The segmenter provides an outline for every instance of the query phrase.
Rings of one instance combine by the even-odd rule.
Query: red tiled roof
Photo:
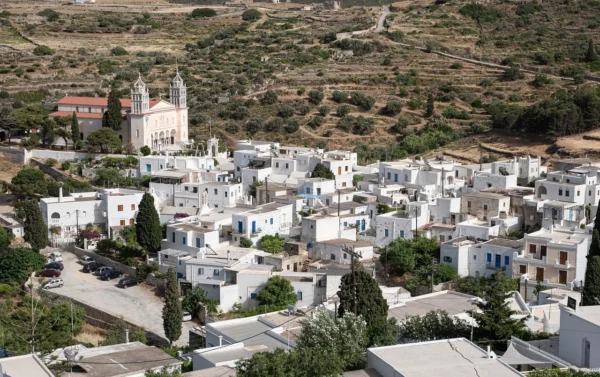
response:
[[[103,115],[102,113],[83,113],[80,112],[76,113],[77,118],[84,119],[102,119]],[[72,116],[72,112],[64,111],[58,111],[50,114],[49,115],[50,117],[67,116]]]
[[[85,97],[71,96],[67,96],[58,101],[58,104],[70,105],[93,106],[107,106],[107,98],[103,97]],[[120,99],[121,106],[125,108],[131,108],[131,99]]]
[[[67,96],[58,101],[58,105],[70,105],[93,106],[102,106],[107,107],[107,98],[101,97],[87,97]],[[124,108],[131,108],[131,99],[120,99],[121,105]],[[149,106],[151,108],[160,103],[163,99],[158,98],[154,99],[150,99]]]

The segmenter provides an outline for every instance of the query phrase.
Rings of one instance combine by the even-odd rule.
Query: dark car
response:
[[[129,277],[125,278],[122,278],[117,285],[120,287],[125,288],[126,288],[129,286],[134,286],[138,284],[139,282],[137,278],[135,277]]]
[[[60,270],[52,269],[48,269],[43,271],[38,272],[37,276],[44,277],[59,277],[61,274]]]
[[[62,271],[64,268],[64,267],[63,263],[59,262],[53,262],[46,264],[44,267],[45,270],[49,269],[53,269]]]
[[[122,276],[122,274],[120,271],[114,270],[108,270],[101,275],[101,279],[104,280],[109,281],[115,278],[118,278]]]
[[[83,271],[83,272],[90,273],[103,266],[101,264],[96,262],[92,262],[85,265],[84,264]]]

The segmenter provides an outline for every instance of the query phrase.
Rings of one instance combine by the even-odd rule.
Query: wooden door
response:
[[[536,267],[536,281],[543,281],[544,279],[544,268],[542,268],[538,267],[537,269]]]
[[[541,246],[540,255],[542,257],[548,256],[547,255],[547,246]]]
[[[562,284],[566,284],[567,282],[567,271],[561,270],[559,272],[559,283]]]
[[[536,245],[534,244],[530,244],[529,247],[529,253],[532,254],[536,254]]]
[[[567,261],[568,257],[568,253],[564,251],[561,251],[559,254],[559,262],[561,265],[565,265]]]

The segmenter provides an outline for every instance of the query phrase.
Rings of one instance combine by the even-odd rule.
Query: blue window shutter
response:
[[[182,237],[182,244],[185,245],[186,245],[186,237],[184,237],[186,236]]]
[[[492,262],[492,255],[491,253],[487,253],[487,262]]]
[[[388,233],[388,229],[385,229],[384,232],[385,237],[388,237],[389,231]]]
[[[175,240],[175,234],[173,231],[172,236],[172,241],[174,244]]]
[[[504,257],[505,261],[505,265],[509,265],[510,259],[510,257],[508,256],[506,256]]]
[[[198,247],[198,248],[202,246],[200,246],[201,242],[199,237],[197,238],[196,239],[196,247]]]

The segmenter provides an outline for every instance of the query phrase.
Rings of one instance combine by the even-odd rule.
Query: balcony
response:
[[[49,222],[49,225],[52,226],[59,226],[61,223],[60,218],[56,219],[57,218],[51,218]]]
[[[554,266],[555,268],[564,269],[575,268],[575,266],[570,265],[570,263],[568,260],[563,264],[562,265],[558,259],[554,259]]]
[[[489,262],[491,263],[486,263],[486,269],[488,269],[498,271],[506,271],[508,266],[504,265],[505,266],[499,266],[494,263],[493,263]]]

